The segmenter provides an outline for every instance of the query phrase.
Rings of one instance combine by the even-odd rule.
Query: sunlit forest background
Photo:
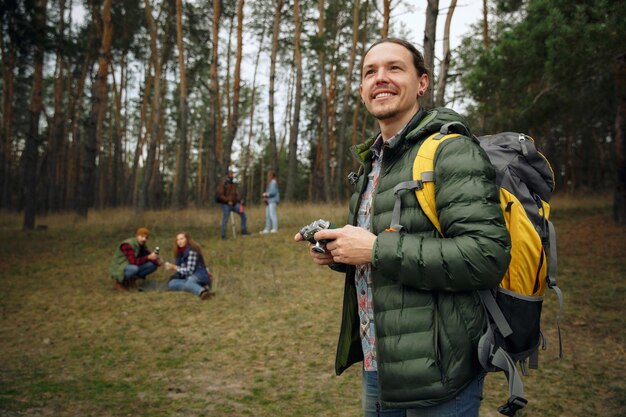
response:
[[[366,113],[358,97],[361,61],[368,45],[384,36],[409,37],[422,51],[432,72],[431,89],[422,104],[427,107],[449,106],[467,116],[476,135],[506,130],[521,131],[533,136],[555,170],[558,191],[572,194],[591,191],[615,192],[616,207],[624,209],[624,150],[623,139],[625,103],[626,2],[613,0],[482,0],[482,13],[458,47],[450,48],[449,35],[457,13],[463,13],[463,1],[350,0],[193,0],[2,0],[0,8],[2,76],[0,110],[0,208],[24,213],[24,229],[34,228],[36,216],[70,210],[85,218],[90,209],[130,207],[137,211],[210,206],[218,180],[229,166],[235,170],[245,200],[254,205],[265,186],[266,172],[277,170],[284,201],[342,201],[347,195],[347,175],[355,166],[348,148],[376,131],[376,123]],[[421,28],[402,18],[401,9],[425,14]]]

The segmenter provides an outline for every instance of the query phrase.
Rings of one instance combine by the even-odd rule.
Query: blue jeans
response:
[[[136,265],[128,264],[124,269],[124,281],[130,280],[129,279],[134,276],[137,276],[142,279],[145,279],[147,275],[157,270],[157,265],[150,261],[140,265]]]
[[[364,417],[478,417],[480,405],[482,398],[483,384],[486,373],[482,372],[473,379],[470,384],[453,399],[449,401],[435,406],[410,409],[381,409],[378,400],[377,372],[368,372],[364,371],[362,379],[363,381],[363,397],[362,401]]]
[[[267,231],[274,230],[278,230],[277,207],[277,202],[269,202],[266,207],[266,221],[264,230]]]
[[[198,295],[204,290],[204,286],[209,285],[210,281],[208,279],[199,277],[196,275],[192,275],[188,277],[181,279],[176,278],[172,279],[168,282],[168,288],[173,291],[186,291]]]
[[[240,204],[238,203],[231,206],[227,204],[223,204],[223,216],[221,226],[221,237],[224,238],[226,237],[226,227],[228,220],[230,212],[234,212],[239,215],[240,215],[241,219],[241,230],[243,234],[247,233],[247,222],[245,212],[240,212]]]

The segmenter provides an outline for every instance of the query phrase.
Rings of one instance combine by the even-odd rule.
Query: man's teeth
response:
[[[377,94],[375,98],[389,97],[393,95],[392,93],[381,93]]]

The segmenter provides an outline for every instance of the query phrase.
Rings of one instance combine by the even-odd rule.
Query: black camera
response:
[[[308,241],[313,244],[312,250],[318,253],[326,253],[325,245],[330,240],[324,240],[316,241],[314,238],[315,233],[321,230],[334,228],[328,220],[319,219],[304,227],[299,231],[304,240]]]

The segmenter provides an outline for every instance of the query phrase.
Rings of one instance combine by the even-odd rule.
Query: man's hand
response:
[[[156,261],[158,258],[158,257],[155,253],[151,252],[147,257],[148,259],[152,261]]]
[[[329,251],[322,253],[316,252],[312,250],[313,244],[308,243],[308,250],[311,257],[314,262],[319,265],[329,265],[335,263],[332,256]],[[294,241],[304,241],[302,235],[298,232],[294,237]]]
[[[324,229],[317,232],[313,237],[317,240],[327,240],[326,248],[327,252],[323,255],[310,250],[313,245],[309,244],[309,251],[315,263],[322,265],[327,265],[333,263],[341,263],[351,265],[359,265],[371,263],[371,253],[377,236],[362,228],[349,225],[336,229]],[[294,238],[297,242],[303,240],[299,232]]]

